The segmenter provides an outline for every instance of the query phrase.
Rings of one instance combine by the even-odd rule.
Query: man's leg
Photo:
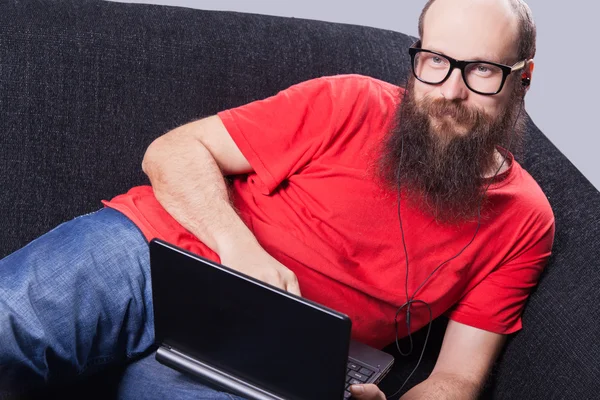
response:
[[[133,357],[148,350],[154,340],[148,246],[144,237],[134,224],[122,214],[112,209],[103,209],[95,213],[77,218],[56,228],[18,251],[0,261],[0,396],[37,384],[79,375],[107,364]]]
[[[240,397],[224,392],[217,388],[208,385],[186,374],[180,373],[157,362],[154,353],[137,361],[127,367],[120,384],[118,398],[122,400],[160,400],[164,399],[193,400],[243,400]]]

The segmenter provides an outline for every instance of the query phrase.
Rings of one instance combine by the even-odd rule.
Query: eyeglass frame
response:
[[[432,85],[441,85],[448,79],[456,68],[460,70],[464,82],[467,88],[473,92],[481,95],[490,96],[499,94],[502,90],[509,75],[526,67],[527,61],[529,60],[523,60],[516,63],[512,66],[488,61],[478,60],[457,60],[442,53],[437,52],[421,48],[421,41],[418,41],[409,48],[409,53],[411,57],[411,68],[416,79],[424,83]],[[503,74],[502,81],[498,90],[493,93],[487,93],[478,91],[471,88],[467,81],[465,74],[465,69],[469,64],[483,63],[492,65],[500,68]],[[415,68],[415,55],[421,52],[424,52],[436,55],[445,58],[451,63],[446,77],[439,82],[435,83],[428,82],[418,77]]]

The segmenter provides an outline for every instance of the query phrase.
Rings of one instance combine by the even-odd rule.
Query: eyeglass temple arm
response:
[[[511,72],[517,71],[522,69],[525,68],[527,61],[528,60],[524,60],[519,62],[518,62],[511,67]]]

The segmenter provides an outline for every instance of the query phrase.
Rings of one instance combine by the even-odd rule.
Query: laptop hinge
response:
[[[156,360],[161,363],[182,372],[191,374],[193,376],[201,377],[225,389],[233,392],[247,398],[257,400],[284,400],[284,399],[241,380],[225,372],[221,371],[198,360],[190,357],[174,349],[164,346],[160,346],[156,354]]]

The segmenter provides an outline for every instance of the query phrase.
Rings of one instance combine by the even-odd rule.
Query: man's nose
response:
[[[450,76],[442,85],[440,89],[443,97],[448,100],[463,100],[467,98],[469,88],[468,90],[462,76],[461,71],[457,68],[452,71]]]

